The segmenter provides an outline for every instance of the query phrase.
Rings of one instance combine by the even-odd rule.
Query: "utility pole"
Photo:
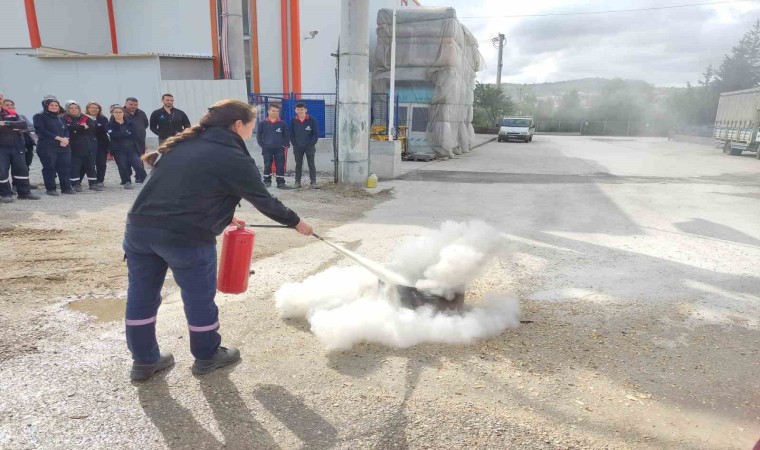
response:
[[[338,108],[338,167],[339,181],[346,184],[361,185],[365,184],[369,173],[369,82],[369,9],[368,0],[341,0],[341,26],[339,55]]]
[[[497,38],[494,38],[494,43],[498,42],[498,55],[497,78],[497,89],[501,90],[501,78],[503,63],[503,51],[504,45],[506,41],[505,34],[499,33]]]

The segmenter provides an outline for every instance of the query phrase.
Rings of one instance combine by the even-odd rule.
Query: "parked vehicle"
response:
[[[533,135],[536,127],[532,117],[526,117],[504,117],[501,122],[498,134],[498,141],[519,140],[526,142],[526,143],[532,141]]]
[[[752,89],[721,93],[719,101],[713,135],[717,147],[722,148],[724,153],[736,156],[741,155],[744,151],[755,152],[759,160],[760,158],[758,132],[760,128],[760,87]]]

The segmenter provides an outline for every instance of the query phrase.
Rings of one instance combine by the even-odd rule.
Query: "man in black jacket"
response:
[[[173,107],[174,101],[173,95],[165,93],[162,97],[163,107],[153,112],[151,115],[149,123],[151,131],[159,137],[159,144],[165,140],[181,132],[185,129],[192,126],[186,114],[182,111]]]
[[[309,169],[310,182],[312,189],[320,189],[316,182],[316,172],[315,159],[316,147],[319,137],[319,125],[316,118],[308,115],[305,103],[296,103],[295,108],[296,116],[291,120],[290,129],[290,140],[293,146],[294,155],[296,164],[295,171],[295,188],[301,188],[301,182],[303,167],[303,157],[306,156]]]
[[[284,174],[285,166],[285,150],[289,145],[289,134],[286,123],[280,119],[280,106],[277,104],[270,104],[268,108],[268,117],[259,124],[257,134],[257,141],[262,150],[262,154],[264,161],[264,175],[263,180],[266,187],[271,187],[272,163],[275,165],[277,187],[281,189],[288,189],[285,184]]]
[[[13,203],[13,194],[10,181],[10,170],[13,166],[13,177],[16,184],[19,199],[27,199],[38,200],[40,197],[30,193],[28,167],[26,166],[24,140],[19,131],[27,130],[28,125],[15,111],[3,107],[4,94],[0,92],[0,203]]]
[[[138,100],[133,97],[128,97],[125,102],[124,111],[125,109],[125,115],[127,119],[132,121],[136,132],[135,138],[141,155],[145,153],[146,149],[146,131],[150,124],[149,120],[145,112],[138,108]]]

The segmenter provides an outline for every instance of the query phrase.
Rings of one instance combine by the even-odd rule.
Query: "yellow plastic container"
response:
[[[377,187],[378,179],[377,175],[373,173],[371,173],[368,178],[367,181],[367,187],[370,188],[375,188]]]

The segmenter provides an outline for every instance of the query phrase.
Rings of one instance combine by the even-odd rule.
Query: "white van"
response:
[[[498,141],[519,140],[526,142],[526,143],[532,141],[533,136],[535,129],[535,125],[532,117],[504,117],[501,122],[498,137]]]

